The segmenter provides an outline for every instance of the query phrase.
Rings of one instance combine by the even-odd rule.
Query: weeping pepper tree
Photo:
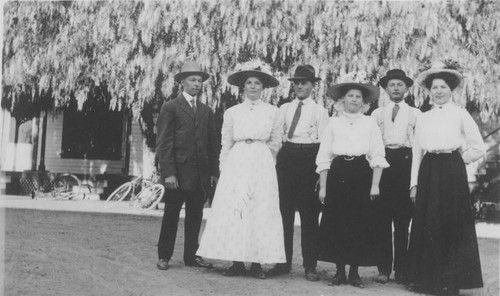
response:
[[[154,130],[155,118],[163,101],[176,97],[180,89],[173,78],[187,59],[196,59],[212,77],[205,85],[201,98],[216,111],[219,127],[225,108],[238,103],[240,90],[227,84],[227,77],[236,69],[252,65],[268,69],[279,79],[281,85],[267,93],[266,99],[275,105],[293,94],[287,79],[292,75],[296,65],[303,63],[313,64],[322,80],[315,91],[315,97],[329,108],[332,102],[325,95],[327,88],[349,73],[364,72],[368,80],[375,83],[390,69],[395,67],[404,69],[410,77],[415,77],[435,61],[445,61],[463,72],[467,80],[456,101],[487,123],[497,120],[499,112],[500,74],[500,10],[496,0],[421,2],[365,2],[293,0],[252,1],[244,0],[229,1],[173,0],[166,2],[161,1],[63,2],[8,2],[4,7],[3,91],[2,106],[12,112],[17,104],[22,104],[20,98],[30,90],[33,105],[43,92],[52,94],[50,108],[57,109],[66,106],[70,100],[76,100],[80,110],[94,87],[105,87],[110,96],[109,109],[130,111],[140,122],[149,147],[154,150]],[[421,89],[414,87],[411,94],[415,105],[422,106],[426,98]],[[388,99],[383,95],[380,100],[382,104]]]

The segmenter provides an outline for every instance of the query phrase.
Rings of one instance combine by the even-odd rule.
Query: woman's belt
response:
[[[343,159],[347,161],[351,161],[358,158],[365,158],[367,157],[363,154],[361,155],[338,155],[337,157],[343,158]]]
[[[258,139],[254,139],[246,138],[248,139],[244,139],[236,141],[238,143],[244,143],[248,144],[257,143],[265,143],[265,141]]]
[[[444,149],[440,150],[428,150],[427,153],[436,154],[449,154],[453,153],[457,151],[457,149]]]

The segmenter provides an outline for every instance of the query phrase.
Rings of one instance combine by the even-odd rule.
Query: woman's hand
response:
[[[324,204],[326,196],[326,188],[320,188],[319,192],[318,193],[320,202],[323,204]]]
[[[370,192],[370,200],[372,201],[376,200],[379,196],[379,186],[373,185],[372,186]]]
[[[416,199],[417,190],[417,186],[413,186],[410,190],[410,198],[413,203],[415,203]]]

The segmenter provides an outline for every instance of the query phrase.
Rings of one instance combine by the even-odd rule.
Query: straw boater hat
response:
[[[272,76],[268,74],[258,70],[245,70],[243,71],[235,72],[228,77],[228,83],[235,86],[242,87],[247,79],[250,77],[255,77],[259,79],[263,84],[264,88],[275,87],[279,85],[279,81]]]
[[[406,74],[403,70],[399,69],[392,69],[387,72],[385,76],[380,79],[379,84],[382,88],[386,88],[387,87],[387,83],[392,79],[397,79],[405,82],[405,83],[407,87],[411,87],[414,83],[413,80],[406,76]]]
[[[428,70],[423,72],[419,75],[417,79],[417,83],[423,88],[429,91],[430,90],[428,86],[432,81],[433,79],[438,78],[445,80],[452,91],[459,86],[461,86],[463,82],[463,78],[462,74],[458,71],[453,69],[447,69],[444,63],[439,63],[434,65]]]
[[[209,74],[201,70],[201,66],[193,61],[188,61],[186,62],[185,62],[181,69],[181,72],[177,73],[174,77],[174,80],[179,83],[185,78],[192,75],[198,75],[202,77],[202,81],[206,81],[210,76]]]
[[[327,95],[335,101],[337,101],[346,94],[347,91],[351,89],[357,89],[361,91],[363,95],[363,102],[368,103],[378,100],[380,93],[380,89],[374,85],[352,82],[348,83],[342,83],[335,85],[331,87],[327,90]]]
[[[288,80],[293,82],[298,81],[309,81],[313,82],[313,83],[318,81],[322,79],[321,78],[315,77],[315,70],[313,66],[309,65],[301,65],[296,68],[295,72],[294,77],[292,77],[288,78]]]

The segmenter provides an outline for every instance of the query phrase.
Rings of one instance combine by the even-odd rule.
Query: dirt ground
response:
[[[155,266],[157,259],[156,244],[162,217],[103,213],[90,213],[2,208],[0,213],[5,219],[4,295],[156,295],[342,295],[417,295],[392,281],[384,286],[373,281],[377,273],[374,267],[359,268],[366,286],[363,290],[349,286],[330,287],[326,284],[334,271],[333,264],[320,262],[318,268],[321,278],[320,282],[309,282],[304,279],[300,251],[300,230],[297,226],[295,231],[293,272],[288,275],[260,280],[249,277],[228,278],[221,275],[221,269],[230,266],[230,262],[214,261],[215,269],[207,270],[184,266],[182,261],[183,245],[183,221],[181,220],[174,254],[168,271],[160,271]],[[485,288],[461,291],[461,295],[499,295],[499,240],[480,238],[479,243]]]

